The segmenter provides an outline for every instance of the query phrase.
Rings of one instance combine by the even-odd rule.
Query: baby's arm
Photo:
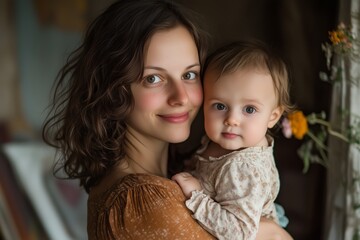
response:
[[[172,179],[173,180],[177,182],[181,188],[184,194],[187,199],[191,197],[191,193],[196,190],[200,190],[202,189],[199,181],[189,173],[187,172],[182,172],[173,176]]]
[[[271,240],[275,239],[282,240],[294,240],[285,230],[281,228],[273,221],[265,218],[261,218],[258,231],[256,235],[256,239],[263,240],[267,240],[265,239]],[[186,198],[190,198],[192,191],[197,190],[201,190],[201,186],[198,180],[189,173],[185,172],[176,174],[172,178],[172,180],[176,181],[181,188]],[[234,235],[233,229],[238,229],[238,224],[230,224],[228,225],[230,236]],[[221,239],[227,239],[227,236],[220,236],[212,231],[207,227],[202,224],[201,225],[215,236]],[[214,202],[208,196],[206,201]],[[232,220],[237,222],[239,221],[235,216]],[[232,212],[227,212],[226,215],[232,215]],[[211,208],[211,203],[208,202],[209,208]],[[219,206],[216,202],[214,207]],[[199,193],[204,196],[206,194]],[[244,239],[240,237],[239,239]],[[239,236],[244,234],[240,234]]]
[[[216,195],[213,199],[201,192],[193,192],[190,199],[186,201],[186,205],[193,213],[193,217],[199,221],[204,228],[216,237],[220,239],[232,239],[235,233],[238,239],[255,239],[257,233],[259,228],[259,224],[263,206],[268,199],[268,195],[270,190],[270,181],[265,181],[267,173],[265,169],[257,167],[250,163],[241,163],[232,161],[217,171],[218,175],[215,186]]]

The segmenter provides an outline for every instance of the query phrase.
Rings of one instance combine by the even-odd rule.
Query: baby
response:
[[[187,198],[186,205],[193,213],[193,217],[198,220],[206,230],[219,239],[255,239],[261,216],[278,222],[274,203],[279,191],[279,178],[273,155],[274,140],[270,135],[268,130],[274,127],[282,116],[291,110],[290,98],[288,88],[288,75],[286,67],[283,61],[272,53],[261,42],[235,42],[221,48],[210,55],[204,67],[204,123],[206,135],[203,139],[202,145],[195,155],[196,163],[195,178],[189,173],[180,173],[171,178],[179,184]]]

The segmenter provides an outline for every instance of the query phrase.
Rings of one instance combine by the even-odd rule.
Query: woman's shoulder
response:
[[[173,197],[182,198],[183,196],[178,186],[175,182],[163,177],[153,175],[145,174],[129,174],[115,180],[107,189],[100,191],[90,191],[88,203],[90,205],[97,205],[97,209],[105,208],[108,209],[115,203],[121,204],[121,203],[125,204],[130,195],[131,199],[135,201],[140,200],[140,199],[132,199],[135,198],[142,198],[141,201],[148,202],[154,200],[160,197],[163,198],[169,198]]]
[[[88,235],[93,239],[107,239],[111,238],[124,239],[213,239],[191,216],[184,203],[185,197],[176,183],[166,178],[143,174],[131,174],[123,177],[117,181],[101,194],[94,194],[90,193],[88,205]],[[179,225],[184,227],[181,229]]]

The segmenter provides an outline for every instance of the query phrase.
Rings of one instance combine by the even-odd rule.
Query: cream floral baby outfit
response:
[[[273,155],[273,148],[274,142],[272,138],[268,137],[269,147],[251,147],[239,151],[235,151],[217,158],[213,157],[205,158],[200,155],[207,147],[209,140],[206,140],[202,148],[198,150],[196,157],[198,159],[196,168],[195,175],[201,182],[203,189],[202,191],[194,191],[190,199],[186,201],[186,206],[193,212],[193,216],[209,232],[219,239],[255,239],[259,227],[260,217],[265,217],[274,220],[278,223],[274,202],[278,194],[280,185],[278,172],[275,163]]]

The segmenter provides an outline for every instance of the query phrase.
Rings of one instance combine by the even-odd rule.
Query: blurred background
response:
[[[50,101],[52,84],[59,70],[65,62],[67,57],[81,42],[82,37],[88,23],[108,6],[114,0],[0,0],[0,192],[0,239],[86,239],[86,194],[79,188],[77,183],[55,179],[52,175],[52,166],[55,154],[54,150],[46,146],[41,139],[41,128],[47,112],[46,108]],[[332,85],[319,79],[319,72],[326,70],[326,60],[320,45],[328,40],[328,32],[336,27],[341,20],[349,23],[352,4],[359,1],[331,0],[224,0],[220,1],[198,0],[176,0],[199,14],[205,27],[210,33],[213,41],[212,48],[244,36],[257,38],[266,42],[278,52],[287,62],[290,72],[292,101],[305,113],[318,112],[323,111],[330,116],[333,89]],[[296,240],[309,239],[329,239],[329,221],[326,207],[329,183],[327,169],[317,164],[311,165],[307,173],[303,174],[303,163],[296,151],[302,143],[295,139],[287,139],[279,135],[275,141],[275,155],[280,174],[281,188],[277,202],[284,207],[289,223],[286,229]]]

